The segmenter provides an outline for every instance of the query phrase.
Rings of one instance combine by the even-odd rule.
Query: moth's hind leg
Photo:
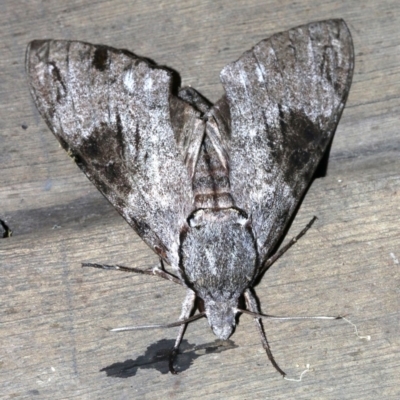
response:
[[[180,320],[188,319],[193,311],[195,304],[196,296],[195,292],[190,289],[187,289],[187,293],[182,305],[182,310],[179,319]],[[187,323],[180,326],[179,330],[174,346],[171,350],[169,357],[169,371],[173,374],[178,374],[174,367],[174,362],[179,350],[179,347],[183,338],[187,325]]]
[[[279,366],[276,362],[273,356],[269,345],[266,336],[261,320],[261,318],[254,318],[256,324],[260,334],[262,345],[265,350],[270,361],[276,370],[285,378],[286,374]],[[244,292],[244,296],[247,308],[250,311],[259,314],[260,312],[258,306],[257,301],[250,289],[248,289]]]
[[[143,269],[131,267],[127,267],[119,265],[110,265],[95,263],[82,263],[82,267],[89,267],[107,270],[113,270],[125,272],[136,273],[146,275],[155,275],[175,283],[186,286],[178,277],[169,272],[164,269],[162,260],[160,260],[161,268],[157,266],[147,269]]]

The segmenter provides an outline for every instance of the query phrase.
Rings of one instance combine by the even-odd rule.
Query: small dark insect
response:
[[[27,48],[26,66],[33,97],[39,111],[61,144],[95,185],[160,258],[163,267],[145,271],[126,267],[86,264],[90,266],[154,274],[186,286],[187,292],[179,321],[180,329],[170,360],[170,371],[175,372],[173,363],[188,322],[205,315],[215,335],[226,340],[234,331],[237,312],[253,313],[269,358],[279,373],[285,375],[273,359],[261,322],[253,287],[270,265],[308,229],[314,220],[295,238],[277,253],[276,247],[332,139],[350,89],[354,60],[351,36],[344,20],[328,20],[302,26],[274,35],[258,44],[222,70],[221,79],[226,94],[213,105],[192,88],[183,88],[174,94],[171,89],[173,72],[124,50],[74,41],[35,40]],[[205,311],[192,317],[196,299],[201,301]],[[239,310],[239,300],[243,295],[248,309]],[[172,267],[173,274],[164,269],[163,262]]]
[[[0,219],[0,236],[3,238],[8,238],[12,236],[13,232],[7,224],[6,222]]]

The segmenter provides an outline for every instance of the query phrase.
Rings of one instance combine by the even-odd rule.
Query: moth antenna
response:
[[[82,267],[89,267],[101,269],[106,270],[112,270],[125,272],[136,273],[146,275],[158,276],[162,278],[181,285],[185,286],[183,282],[176,276],[169,272],[156,266],[148,269],[143,269],[131,267],[127,267],[119,265],[111,265],[95,263],[82,263]]]
[[[236,310],[239,312],[250,315],[256,318],[267,318],[271,319],[288,320],[292,320],[313,319],[323,319],[332,320],[341,319],[345,319],[344,317],[340,316],[278,316],[272,315],[253,312],[248,310],[242,309],[237,308]]]
[[[310,366],[308,363],[305,370],[303,370],[298,379],[284,377],[285,380],[290,381],[297,382],[301,382],[302,380],[303,375],[308,372],[310,371]]]
[[[306,226],[298,235],[294,237],[284,246],[265,262],[257,276],[262,276],[275,261],[279,258],[303,236],[305,235],[305,234],[311,227],[317,218],[315,215]]]
[[[361,339],[371,340],[371,335],[361,336],[358,332],[358,330],[356,325],[348,319],[343,316],[277,316],[259,313],[254,312],[247,310],[241,309],[237,309],[237,311],[246,314],[250,315],[256,318],[266,318],[278,320],[302,320],[309,319],[332,320],[343,320],[349,324],[354,327],[355,333],[358,338]]]
[[[143,325],[139,326],[132,326],[116,328],[109,330],[112,332],[121,332],[137,330],[156,329],[165,328],[169,328],[184,325],[204,317],[206,316],[206,312],[202,312],[191,317],[181,320],[168,324]]]
[[[354,327],[355,332],[356,336],[360,339],[365,339],[368,341],[372,340],[370,335],[363,336],[359,335],[358,330],[356,325],[348,319],[344,317],[342,317],[342,319]]]

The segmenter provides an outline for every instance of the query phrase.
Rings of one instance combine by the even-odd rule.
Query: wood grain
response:
[[[183,398],[310,399],[399,399],[400,353],[399,325],[400,245],[400,135],[397,122],[400,105],[400,6],[397,1],[330,2],[271,0],[200,2],[122,1],[16,2],[3,0],[0,16],[0,183],[0,216],[14,232],[14,237],[0,240],[0,398],[81,399]],[[185,290],[157,278],[79,268],[82,261],[116,263],[145,268],[156,264],[157,258],[116,213],[65,154],[39,116],[30,97],[24,71],[24,51],[29,40],[47,38],[72,39],[123,47],[173,68],[180,72],[183,85],[191,84],[214,102],[222,93],[218,72],[228,63],[271,34],[303,23],[330,18],[344,18],[353,35],[356,63],[352,89],[332,147],[328,176],[313,182],[287,237],[294,235],[316,214],[319,219],[306,236],[269,270],[257,288],[263,312],[280,315],[346,314],[357,326],[361,335],[371,335],[371,341],[357,338],[352,327],[342,321],[265,321],[265,326],[275,358],[290,377],[297,378],[308,363],[311,369],[300,383],[283,381],[267,360],[251,318],[243,315],[230,342],[217,343],[205,319],[194,323],[188,328],[179,361],[181,375],[168,375],[164,352],[172,345],[176,330],[157,330],[112,334],[106,328],[126,325],[176,321]]]

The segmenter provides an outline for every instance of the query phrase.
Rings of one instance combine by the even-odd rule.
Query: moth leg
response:
[[[256,324],[259,331],[263,348],[264,348],[271,363],[278,372],[285,378],[286,374],[279,366],[276,362],[273,356],[269,345],[266,336],[262,323],[260,318],[253,318]],[[256,299],[250,289],[246,289],[244,293],[245,300],[247,308],[251,311],[255,313],[260,313]]]
[[[153,272],[153,274],[157,275],[172,282],[177,283],[181,285],[186,287],[186,284],[177,276],[166,270],[164,266],[164,262],[162,258],[160,258],[160,264],[161,268],[155,266],[152,268]]]
[[[148,270],[152,271],[153,274],[170,281],[181,285],[186,286],[182,280],[180,278],[169,272],[164,269],[164,265],[162,259],[160,259],[161,269],[157,266],[154,267]]]
[[[196,297],[196,295],[194,291],[190,289],[187,289],[187,293],[182,305],[182,310],[180,315],[179,320],[183,320],[189,318],[191,313],[194,308]],[[169,357],[169,371],[173,374],[178,374],[174,367],[174,362],[179,350],[179,347],[183,338],[183,336],[187,326],[187,323],[180,326],[178,334],[174,346],[171,350]]]
[[[276,252],[273,256],[266,260],[259,273],[258,272],[258,277],[262,276],[275,261],[279,258],[303,236],[305,235],[305,234],[311,227],[317,218],[315,215],[306,226],[298,235],[294,237],[284,246]]]
[[[175,283],[185,286],[183,282],[176,276],[157,266],[147,269],[143,269],[131,267],[127,267],[119,265],[110,265],[94,263],[82,263],[82,267],[90,267],[107,270],[113,270],[125,272],[136,273],[146,275],[156,275],[160,277],[168,280]]]

